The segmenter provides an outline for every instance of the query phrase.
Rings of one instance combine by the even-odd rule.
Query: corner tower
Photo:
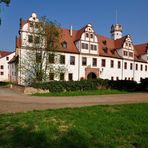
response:
[[[122,38],[122,26],[119,24],[114,24],[116,25],[112,25],[111,28],[111,38],[115,40],[118,39]]]

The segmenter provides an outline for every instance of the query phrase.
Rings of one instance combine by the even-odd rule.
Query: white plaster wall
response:
[[[9,79],[9,71],[8,62],[14,57],[15,53],[14,51],[13,53],[12,53],[7,56],[0,58],[0,65],[3,65],[4,69],[0,69],[0,72],[4,72],[4,75],[0,75],[0,81],[8,81]],[[9,57],[9,60],[6,60],[7,57]]]

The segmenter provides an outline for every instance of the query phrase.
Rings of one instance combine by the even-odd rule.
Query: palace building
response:
[[[82,28],[78,30],[73,30],[72,28],[68,29],[62,28],[62,33],[61,48],[55,52],[57,52],[58,57],[59,63],[54,62],[54,58],[52,65],[58,66],[65,67],[66,71],[63,73],[54,74],[54,73],[49,71],[47,81],[58,80],[75,80],[73,81],[84,79],[93,79],[98,78],[114,80],[133,80],[139,82],[143,78],[148,78],[148,43],[144,43],[137,45],[133,44],[133,40],[131,36],[127,35],[123,36],[123,27],[119,24],[112,25],[110,30],[111,38],[100,35],[96,33],[94,28],[93,28],[92,24],[88,24]],[[30,74],[26,72],[25,74],[17,67],[21,67],[22,61],[24,57],[28,52],[28,51],[32,52],[29,47],[31,43],[30,39],[32,36],[30,30],[32,26],[32,22],[40,22],[37,16],[34,12],[31,17],[27,20],[20,19],[20,24],[19,35],[16,39],[16,48],[15,55],[9,62],[9,79],[12,81],[22,85],[26,85],[24,79],[29,77]],[[25,65],[28,66],[28,64]]]

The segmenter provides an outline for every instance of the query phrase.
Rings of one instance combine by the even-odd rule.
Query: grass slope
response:
[[[129,147],[133,148],[136,147],[140,147],[144,148],[148,147],[148,104],[132,104],[128,105],[102,106],[87,107],[70,109],[71,108],[54,110],[39,111],[35,111],[26,113],[8,114],[0,114],[0,147],[17,147],[21,148],[25,147],[29,147],[46,148],[44,147],[56,148],[60,147],[61,148],[72,148],[107,147],[122,147],[120,148]]]

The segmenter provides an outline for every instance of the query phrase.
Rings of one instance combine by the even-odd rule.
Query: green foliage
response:
[[[128,91],[135,91],[136,90],[138,85],[135,81],[125,80],[119,80],[117,81],[109,81],[109,86],[113,89],[123,90]]]
[[[0,147],[18,147],[22,148],[29,147],[36,147],[43,148],[47,147],[54,148],[60,147],[61,148],[71,148],[104,147],[140,147],[144,148],[148,147],[147,138],[148,140],[148,104],[132,104],[128,105],[99,106],[77,108],[73,109],[71,108],[54,110],[38,111],[29,112],[25,113],[9,114],[0,114]]]
[[[6,86],[10,84],[10,82],[1,82],[0,80],[0,86]]]

